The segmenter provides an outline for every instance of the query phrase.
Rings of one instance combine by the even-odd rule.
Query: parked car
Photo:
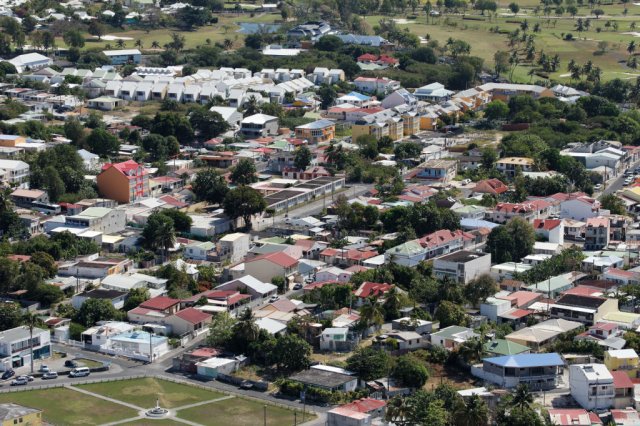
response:
[[[42,375],[42,380],[47,380],[54,379],[58,378],[58,373],[54,371],[50,371],[45,373]]]
[[[1,377],[2,380],[6,380],[14,376],[15,375],[15,371],[13,370],[8,370],[4,372]]]
[[[597,184],[595,185],[594,186],[594,190],[598,191],[602,189],[603,185],[601,184]]]
[[[78,367],[78,363],[73,360],[66,360],[64,364],[64,366],[70,368],[74,368]]]
[[[279,296],[275,295],[273,296],[269,299],[270,304],[271,303],[276,302],[278,299],[279,301]]]
[[[18,376],[17,379],[25,379],[30,382],[34,380],[34,377],[30,375],[20,375],[22,376]]]
[[[90,371],[89,368],[85,367],[78,367],[70,371],[69,376],[70,377],[85,377],[90,375]]]
[[[252,388],[254,387],[253,383],[247,380],[246,380],[242,382],[241,383],[239,387],[242,389],[247,390],[253,389]]]
[[[301,283],[297,283],[293,286],[293,290],[299,290],[303,288],[303,285]]]
[[[467,185],[471,183],[471,179],[465,179],[461,181],[462,185]]]
[[[42,373],[46,373],[50,371],[49,367],[45,365],[41,365],[38,371]]]
[[[27,385],[29,381],[24,377],[18,377],[11,382],[11,386],[22,386]]]

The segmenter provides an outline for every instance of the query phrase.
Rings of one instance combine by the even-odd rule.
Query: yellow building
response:
[[[310,144],[317,144],[332,141],[335,137],[335,122],[325,119],[321,119],[304,125],[298,126],[295,129],[296,138],[307,140]]]
[[[27,407],[11,403],[0,404],[0,416],[1,426],[12,426],[16,425],[27,426],[39,426],[43,424],[42,417],[42,411],[37,409]]]
[[[625,371],[630,378],[636,378],[640,365],[640,361],[637,353],[632,349],[624,349],[620,350],[609,350],[605,352],[604,363],[610,371]]]
[[[414,135],[418,133],[420,129],[420,124],[421,120],[417,113],[413,111],[408,111],[402,114],[403,124],[403,136],[409,136]]]
[[[494,82],[484,84],[478,87],[479,90],[491,93],[492,100],[501,100],[507,103],[512,97],[522,95],[528,95],[535,99],[546,97],[555,97],[554,93],[548,88],[542,86],[526,84],[498,83],[492,83]]]
[[[386,135],[395,141],[403,138],[405,134],[405,126],[403,116],[390,109],[386,109],[377,113],[366,115],[356,122],[352,127],[352,137],[355,141],[358,136],[367,135],[373,135],[377,140]],[[415,129],[419,124],[419,120],[415,117],[411,117],[417,121],[411,123],[410,129]]]
[[[145,170],[144,166],[140,165],[132,160],[120,163],[106,164],[102,167],[102,171],[97,177],[98,190],[103,197],[115,200],[119,203],[129,203],[140,198],[148,197],[150,193],[149,177]]]
[[[25,137],[17,135],[6,135],[2,134],[4,135],[0,135],[0,146],[3,147],[14,147],[25,144],[27,142],[26,141]]]

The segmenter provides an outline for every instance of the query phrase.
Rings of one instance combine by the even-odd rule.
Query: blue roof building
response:
[[[368,46],[379,47],[382,45],[387,44],[387,41],[383,38],[379,36],[358,35],[354,34],[338,34],[337,37],[345,44],[352,44],[364,46]]]
[[[481,367],[478,365],[472,367],[472,374],[477,377],[505,388],[513,388],[522,383],[528,385],[531,390],[548,390],[556,387],[558,383],[558,378],[562,373],[564,362],[558,353],[541,353],[539,354],[520,354],[485,358]]]

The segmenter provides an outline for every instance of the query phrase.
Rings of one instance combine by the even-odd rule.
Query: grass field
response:
[[[123,423],[123,425],[148,426],[170,426],[185,425],[183,423],[168,419],[164,419],[146,420],[137,419],[128,423]]]
[[[178,417],[191,421],[212,426],[249,426],[262,425],[264,420],[264,404],[259,402],[240,398],[233,398],[235,399],[225,400],[178,411]],[[280,426],[294,423],[294,411],[272,406],[267,406],[266,411],[267,420],[266,424],[270,426]],[[298,412],[297,417],[298,423],[301,423],[302,417],[302,413]],[[305,420],[310,420],[311,416],[308,412],[305,417]]]
[[[219,398],[224,396],[223,394],[216,392],[162,380],[149,378],[129,380],[125,382],[119,381],[92,384],[80,386],[79,387],[101,395],[127,402],[143,408],[154,407],[158,398],[160,405],[165,408],[173,408],[190,404]]]
[[[10,402],[44,410],[43,417],[47,422],[58,425],[94,425],[117,421],[136,416],[136,411],[129,408],[71,390],[63,388],[42,390],[14,392],[0,395],[0,403]]]

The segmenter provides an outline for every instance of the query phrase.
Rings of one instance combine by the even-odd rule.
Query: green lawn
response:
[[[97,361],[93,360],[84,358],[77,358],[76,360],[80,365],[85,366],[89,368],[95,368],[102,367],[104,363]]]
[[[79,387],[93,392],[136,405],[143,408],[152,407],[156,405],[156,400],[159,399],[160,406],[166,408],[173,408],[203,401],[219,398],[224,396],[223,394],[190,386],[152,378],[145,378],[143,379],[135,379],[127,381],[118,381],[92,384],[79,386]]]
[[[124,425],[147,426],[171,426],[184,425],[184,423],[178,422],[168,419],[138,419],[131,422],[123,423]]]
[[[121,405],[106,401],[64,388],[54,388],[43,390],[14,392],[0,395],[0,403],[15,403],[43,410],[44,419],[51,424],[62,425],[95,425],[117,421],[136,416],[136,411]]]
[[[180,410],[177,414],[178,417],[191,421],[212,426],[252,426],[264,424],[264,404],[260,402],[238,398],[233,398],[184,410]],[[271,406],[267,406],[266,411],[267,420],[266,424],[272,426],[281,426],[294,423],[294,411],[278,407]],[[315,415],[306,413],[305,418],[305,422],[315,417]],[[302,423],[302,413],[298,412],[297,419],[298,423]]]

